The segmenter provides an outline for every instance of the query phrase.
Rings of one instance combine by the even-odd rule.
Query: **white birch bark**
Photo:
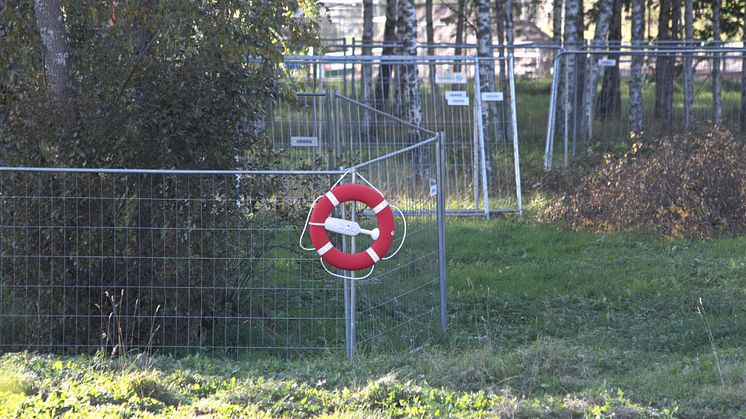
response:
[[[373,54],[371,45],[373,41],[373,0],[363,0],[363,45],[362,49],[363,55],[369,56]],[[373,101],[373,89],[372,64],[365,64],[363,67],[362,81],[363,85],[363,101],[366,105],[371,106]],[[370,112],[365,111],[363,115],[363,124],[366,131],[369,135],[370,119]]]
[[[434,32],[433,9],[433,0],[426,0],[425,6],[426,12],[426,39],[428,44],[431,45],[434,43]],[[430,86],[432,94],[434,95],[436,91],[436,86],[435,82],[436,74],[436,66],[432,64],[428,67],[429,72]],[[435,48],[428,48],[428,56],[435,56]]]
[[[491,60],[492,56],[492,21],[489,0],[476,0],[477,18],[476,32],[477,38],[477,55],[480,57],[487,57],[491,59],[487,60],[480,60],[479,64],[480,92],[491,92],[495,90],[495,77],[494,62]],[[486,167],[488,174],[491,176],[493,172],[492,155],[492,142],[493,136],[489,135],[493,132],[498,135],[501,131],[499,118],[497,117],[496,106],[493,102],[482,103],[482,131],[484,140]]]
[[[721,84],[721,74],[719,54],[716,53],[712,63],[712,76],[713,82],[712,87],[714,116],[715,122],[719,124],[722,120]],[[714,47],[719,48],[721,39],[721,23],[720,25],[721,0],[713,0],[712,5],[712,21],[713,37],[716,43]]]
[[[684,91],[684,128],[689,129],[692,122],[692,114],[694,94],[694,73],[692,55],[686,54],[683,61]],[[686,47],[690,48],[694,37],[693,32],[693,22],[694,18],[693,7],[693,0],[685,0],[685,33]]]
[[[397,0],[386,0],[385,24],[383,38],[384,45],[382,55],[394,55],[395,49],[389,45],[397,42],[396,35],[397,7]],[[389,96],[393,69],[391,64],[381,64],[377,82],[376,83],[376,102],[378,109],[382,110]]]
[[[740,128],[742,132],[746,132],[746,50],[742,55],[741,85],[740,117]],[[743,27],[742,28],[743,33],[742,36],[742,40],[744,48],[746,48],[746,5],[744,8],[744,13],[742,16]]]
[[[591,139],[585,137],[592,135],[592,113],[597,84],[599,69],[597,62],[600,56],[596,55],[590,55],[590,74],[586,78],[584,100],[584,114],[583,123],[581,126],[581,136],[585,139]],[[602,48],[604,46],[608,32],[612,14],[613,0],[600,0],[598,4],[598,13],[594,36],[591,45],[592,49]]]
[[[421,105],[419,93],[418,74],[418,69],[416,64],[409,64],[404,66],[404,96],[406,104],[407,121],[415,125],[420,126],[422,117]],[[404,0],[400,3],[401,15],[403,17],[402,36],[401,37],[404,55],[417,56],[417,21],[414,0]],[[419,131],[416,136],[419,138]]]
[[[578,34],[578,27],[577,22],[580,11],[580,0],[565,0],[565,19],[564,34],[565,48],[570,54],[566,56],[564,77],[565,79],[565,89],[563,93],[564,111],[564,164],[565,168],[569,165],[568,156],[568,145],[570,121],[573,115],[573,100],[576,95],[575,88],[576,72],[576,55],[572,53],[579,49]]]
[[[629,117],[630,131],[634,134],[638,135],[642,132],[643,128],[642,89],[643,82],[642,71],[644,57],[635,55],[632,58],[629,94]],[[633,46],[638,47],[642,45],[644,41],[645,21],[645,0],[632,0],[632,42]]]
[[[553,43],[559,45],[562,41],[562,4],[563,4],[562,0],[554,0],[553,5],[553,13],[552,17],[553,27]]]
[[[48,81],[48,88],[54,102],[63,120],[64,127],[68,134],[75,136],[80,122],[80,116],[77,106],[71,67],[71,55],[64,15],[59,1],[53,0],[34,0],[34,8],[38,30],[41,37],[44,53],[44,58]]]

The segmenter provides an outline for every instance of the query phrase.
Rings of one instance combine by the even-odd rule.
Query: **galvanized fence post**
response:
[[[439,315],[441,328],[444,332],[447,328],[447,315],[446,250],[445,223],[445,183],[444,164],[445,154],[444,150],[445,136],[443,132],[437,134],[439,139],[436,143],[436,160],[437,194],[436,198],[437,214],[438,238],[438,261],[439,283],[439,297],[440,309]]]
[[[474,79],[474,87],[475,95],[478,144],[478,148],[480,163],[480,171],[482,187],[483,203],[484,214],[486,219],[490,217],[489,194],[489,188],[487,175],[484,134],[483,107],[481,95],[480,64],[479,58],[475,58]]]
[[[514,56],[512,51],[509,56],[509,84],[510,92],[511,120],[513,141],[514,163],[515,176],[516,194],[518,210],[520,216],[523,215],[522,199],[521,180],[519,152],[519,145],[516,110],[515,88],[514,69]]]

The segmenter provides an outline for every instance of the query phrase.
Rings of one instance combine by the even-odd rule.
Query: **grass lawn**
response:
[[[152,415],[283,416],[516,416],[722,417],[746,415],[746,286],[746,238],[731,238],[698,242],[660,240],[646,233],[600,235],[564,231],[558,227],[504,219],[491,221],[451,220],[449,224],[449,332],[425,347],[380,353],[361,353],[351,362],[339,354],[288,359],[249,356],[239,359],[130,355],[113,360],[98,356],[61,357],[24,353],[3,355],[0,359],[0,416],[148,416]]]

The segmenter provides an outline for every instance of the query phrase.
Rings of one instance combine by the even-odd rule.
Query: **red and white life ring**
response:
[[[340,269],[353,271],[362,270],[372,266],[386,255],[394,239],[395,227],[394,217],[391,207],[381,194],[373,188],[358,184],[345,184],[334,188],[323,196],[319,198],[310,216],[310,235],[314,248],[325,262]],[[336,206],[346,201],[357,201],[365,203],[376,215],[380,234],[368,249],[354,254],[343,252],[333,246],[329,239],[326,228],[322,225]]]

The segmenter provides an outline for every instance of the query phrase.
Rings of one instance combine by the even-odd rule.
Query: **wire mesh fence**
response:
[[[488,63],[504,83],[494,84],[488,92],[478,82],[479,60],[474,57],[321,56],[317,57],[288,57],[284,63],[288,73],[287,83],[300,101],[277,101],[268,127],[276,147],[304,156],[308,162],[322,155],[330,168],[341,166],[347,162],[364,160],[419,140],[420,132],[401,125],[402,121],[413,122],[431,132],[445,132],[447,206],[452,213],[474,211],[480,213],[490,210],[520,212],[521,206],[515,180],[518,176],[518,133],[513,133],[510,107],[514,105],[513,97],[507,93],[515,81],[507,71],[509,58],[496,58]],[[412,119],[407,90],[412,88],[404,81],[407,71],[416,71],[417,122]],[[478,117],[482,112],[481,93],[489,93],[490,124],[499,125],[500,129],[485,128]],[[495,181],[491,175],[495,171],[512,177],[511,182]],[[479,136],[483,129],[487,129],[487,136]],[[394,116],[399,120],[393,121],[385,115]]]
[[[354,351],[356,339],[366,348],[418,343],[432,334],[444,304],[445,267],[442,205],[437,192],[441,186],[440,134],[345,169],[234,171],[0,168],[0,351],[34,350],[67,353],[150,351],[175,354],[202,351],[225,354],[259,351],[290,354],[309,351]],[[300,249],[299,240],[310,205],[349,169],[374,183],[407,217],[407,241],[398,256],[378,263],[375,275],[361,282],[333,277],[322,268],[317,254]],[[337,216],[356,214],[362,224],[373,223],[368,210],[340,205]],[[332,242],[349,250],[355,240],[336,236]]]
[[[610,142],[628,140],[633,129],[631,122],[634,118],[630,111],[635,103],[633,86],[636,70],[639,77],[641,131],[650,136],[684,130],[703,123],[716,123],[735,132],[742,132],[746,127],[746,114],[743,64],[746,49],[734,47],[690,48],[672,44],[652,48],[611,46],[600,50],[566,51],[560,55],[561,62],[573,60],[588,71],[578,72],[568,81],[563,73],[554,78],[553,91],[557,93],[552,102],[548,118],[554,129],[548,132],[546,141],[545,168],[551,168],[555,160],[567,161],[579,153],[584,154],[594,141]],[[595,66],[598,75],[596,85],[591,88],[588,76]],[[572,91],[567,94],[563,92],[569,81]],[[555,143],[559,144],[560,153],[554,153]]]

